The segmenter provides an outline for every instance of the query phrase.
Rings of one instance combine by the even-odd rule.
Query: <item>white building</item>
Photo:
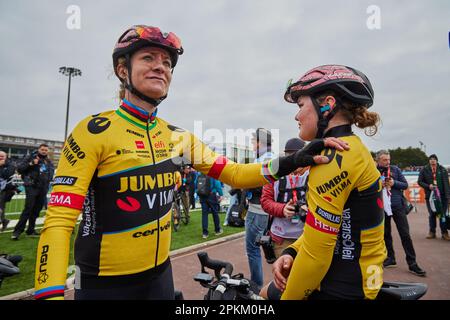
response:
[[[216,152],[223,155],[229,159],[235,162],[240,163],[252,163],[254,160],[254,152],[251,148],[246,146],[229,143],[212,143],[207,145]]]

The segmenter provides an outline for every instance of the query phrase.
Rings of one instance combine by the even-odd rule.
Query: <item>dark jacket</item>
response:
[[[194,172],[190,172],[188,175],[187,180],[188,186],[189,184],[189,189],[190,191],[195,192],[196,186],[196,182],[197,174]]]
[[[18,167],[18,171],[21,175],[24,182],[24,186],[28,187],[43,188],[48,188],[51,181],[53,177],[54,171],[54,167],[52,161],[47,157],[44,158],[40,157],[39,158],[38,164],[34,165],[33,160],[38,156],[36,152],[32,154],[27,156],[19,163]]]
[[[408,188],[408,184],[406,180],[401,171],[401,169],[396,166],[390,165],[390,177],[394,180],[394,184],[391,188],[391,208],[394,210],[399,210],[405,207],[406,205],[405,201],[403,197],[403,191]],[[378,167],[379,171],[380,171],[381,175],[387,176],[387,168]]]
[[[15,172],[15,167],[13,163],[7,160],[4,165],[0,166],[0,180],[3,180],[6,185],[4,189],[4,190],[8,190],[16,188],[15,187],[12,182],[12,178]],[[1,187],[2,183],[0,183]]]
[[[231,189],[230,188],[229,193],[231,196],[237,195],[237,201],[238,199],[237,203],[240,204],[241,204],[243,195],[243,190],[241,189]]]
[[[424,188],[427,201],[430,197],[431,191],[429,188],[429,184],[433,184],[433,179],[432,170],[430,165],[426,165],[420,172],[418,180],[418,184],[423,188]],[[443,176],[443,185],[444,191],[442,195],[440,196],[450,199],[450,198],[449,176],[447,170],[442,166],[438,164],[438,169],[441,173],[442,178]]]

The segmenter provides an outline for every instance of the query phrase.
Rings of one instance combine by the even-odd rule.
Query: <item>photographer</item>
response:
[[[261,205],[264,211],[271,215],[271,220],[269,233],[274,256],[278,258],[286,247],[294,242],[302,234],[306,215],[305,187],[309,171],[309,167],[305,168],[299,168],[290,175],[282,177],[273,184],[269,184],[263,187],[261,199]],[[301,139],[295,138],[288,140],[285,146],[285,155],[290,155],[303,148],[305,144]]]
[[[25,229],[26,224],[28,220],[28,226],[26,234],[30,236],[38,236],[39,234],[35,229],[35,222],[45,202],[50,182],[53,178],[54,168],[53,164],[47,155],[49,150],[48,145],[44,144],[41,144],[37,151],[26,157],[24,159],[18,166],[18,171],[21,175],[24,182],[26,196],[25,207],[15,228],[11,237],[12,240],[18,240],[20,235]]]
[[[0,151],[0,224],[2,224],[1,231],[5,231],[10,221],[9,219],[6,219],[5,212],[5,206],[15,192],[16,188],[12,182],[13,176],[15,172],[15,167],[13,163],[7,160],[7,155],[4,151]]]

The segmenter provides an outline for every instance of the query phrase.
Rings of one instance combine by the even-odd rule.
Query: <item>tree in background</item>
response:
[[[396,165],[402,169],[409,167],[414,167],[423,166],[428,163],[428,158],[426,154],[419,148],[409,147],[405,149],[401,148],[391,149],[388,150],[390,154],[391,158],[391,164]],[[371,152],[372,155],[375,159],[376,152]]]

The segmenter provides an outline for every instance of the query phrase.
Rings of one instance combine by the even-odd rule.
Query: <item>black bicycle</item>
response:
[[[180,192],[176,191],[174,191],[174,200],[172,206],[172,224],[174,231],[178,231],[181,225],[181,221],[186,226],[189,222],[190,218],[189,213],[189,208],[187,208],[185,204],[182,200]]]
[[[197,254],[201,264],[201,272],[194,277],[194,280],[199,282],[202,286],[209,289],[207,293],[204,297],[204,300],[263,300],[265,299],[255,293],[256,287],[240,273],[232,275],[233,267],[229,262],[209,259],[207,252],[201,252]],[[386,282],[384,282],[378,294],[376,300],[417,300],[426,294],[428,288],[426,284],[422,283]],[[214,271],[214,277],[205,271],[205,267]]]
[[[264,300],[262,297],[256,294],[257,288],[251,281],[245,278],[241,272],[232,276],[233,267],[230,263],[222,261],[210,259],[206,252],[200,252],[197,254],[201,264],[201,272],[194,277],[194,280],[199,282],[204,287],[209,289],[207,293],[204,297],[204,300]],[[214,270],[215,277],[205,271],[205,267]],[[220,272],[224,269],[223,273]]]

